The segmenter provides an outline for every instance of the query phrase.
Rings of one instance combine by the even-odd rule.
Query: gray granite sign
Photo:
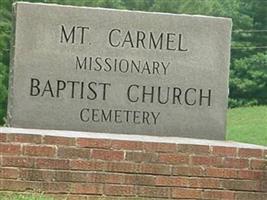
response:
[[[15,24],[14,39],[10,77],[10,83],[8,113],[8,124],[13,127],[89,131],[147,135],[174,136],[215,139],[224,139],[226,124],[230,47],[231,19],[200,16],[137,12],[95,8],[84,8],[44,4],[16,3],[14,7]]]

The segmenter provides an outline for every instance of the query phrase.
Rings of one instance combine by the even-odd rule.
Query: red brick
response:
[[[2,160],[2,166],[19,167],[29,168],[33,168],[34,166],[34,159],[26,157],[3,157]]]
[[[56,152],[56,148],[53,146],[42,146],[38,145],[34,146],[30,145],[26,145],[24,146],[23,147],[23,153],[24,155],[33,156],[47,157],[51,157],[55,156]]]
[[[238,192],[235,194],[236,198],[234,199],[239,200],[266,200],[267,198],[267,193],[263,193],[247,192]]]
[[[104,194],[110,196],[134,196],[135,194],[135,190],[134,186],[124,185],[105,185]]]
[[[68,169],[70,168],[69,163],[71,161],[67,160],[59,159],[38,158],[37,160],[36,158],[36,168],[45,169]]]
[[[225,158],[224,163],[224,167],[227,168],[232,168],[241,169],[248,168],[249,166],[249,160],[247,159],[231,158]]]
[[[27,191],[37,191],[42,187],[42,183],[38,182],[32,182],[16,180],[1,180],[1,190],[8,191],[24,192]]]
[[[172,164],[180,165],[181,164],[188,164],[189,162],[189,156],[187,155],[176,154],[164,153],[160,153],[159,156],[159,162],[163,163]]]
[[[182,153],[195,154],[209,154],[210,152],[210,150],[209,146],[205,145],[201,145],[185,144],[178,144],[177,147],[177,151]]]
[[[75,146],[76,140],[75,142],[75,138],[64,137],[52,136],[44,136],[43,140],[43,144],[59,145],[68,146]]]
[[[184,187],[188,187],[189,185],[189,180],[188,178],[180,177],[161,176],[157,176],[155,181],[155,185],[164,186],[173,186]]]
[[[212,149],[212,154],[216,156],[220,156],[235,157],[237,156],[237,148],[233,147],[216,146],[213,146]]]
[[[113,183],[112,181],[114,181],[115,184],[116,182],[115,177],[113,177],[109,176],[111,177],[106,176],[106,173],[104,172],[91,172],[88,175],[87,174],[88,178],[87,182],[98,183]],[[107,180],[112,182],[106,182],[107,181],[106,178],[109,178],[109,180]],[[119,176],[118,174],[118,178],[119,180]],[[113,180],[111,179],[113,178]],[[120,183],[122,183],[121,181]]]
[[[112,140],[111,143],[111,147],[112,149],[125,150],[143,150],[143,142],[137,141],[133,141],[117,140]]]
[[[116,172],[123,172],[134,173],[138,173],[140,170],[140,165],[134,163],[124,162],[108,162],[106,166],[106,167],[105,171]]]
[[[210,156],[191,156],[192,165],[202,165],[209,166],[220,167],[222,166],[222,162],[224,160],[220,157]]]
[[[0,168],[0,178],[9,179],[17,179],[19,176],[19,170],[16,168]]]
[[[87,177],[87,182],[98,183],[117,183],[116,181],[120,179],[121,178],[120,175],[115,176],[117,177],[110,175],[112,174],[107,174],[109,173],[98,171],[100,172],[89,172],[87,175],[88,179]],[[120,183],[122,183],[121,181]]]
[[[53,181],[55,177],[55,172],[50,170],[43,170],[27,169],[20,169],[20,177],[22,180],[33,181]]]
[[[240,157],[244,157],[251,158],[251,157],[262,158],[263,156],[263,150],[259,149],[252,149],[244,148],[240,148],[239,151],[239,155]]]
[[[24,134],[10,134],[8,138],[10,142],[28,143],[39,144],[42,142],[42,136],[40,135]]]
[[[267,160],[259,160],[253,159],[252,161],[251,159],[250,168],[253,169],[258,169],[262,170],[267,169]]]
[[[78,194],[102,194],[103,192],[103,188],[102,184],[97,184],[93,183],[95,184],[87,183],[73,183],[71,191],[71,193]]]
[[[151,174],[168,175],[172,174],[171,173],[171,166],[167,165],[159,164],[142,164],[139,166],[141,167],[140,170],[141,170],[140,173]]]
[[[63,198],[73,199],[102,199],[101,195],[106,195],[105,199],[114,200],[120,196],[122,200],[127,198],[134,199],[138,196],[150,198],[169,199],[234,199],[235,195],[237,199],[265,199],[267,191],[266,160],[262,159],[263,151],[260,157],[257,149],[242,149],[236,156],[237,149],[233,147],[211,147],[203,145],[180,145],[165,143],[159,143],[132,141],[123,141],[99,139],[90,139],[76,145],[76,139],[61,137],[59,144],[52,142],[59,137],[51,136],[42,136],[26,135],[14,134],[4,140],[18,142],[13,144],[1,143],[0,144],[21,146],[17,143],[24,143],[20,152],[32,156],[52,156],[49,151],[41,148],[48,147],[58,151],[57,155],[68,159],[37,158],[12,156],[0,155],[0,180],[0,189],[17,192],[39,191],[56,194]],[[34,145],[40,142],[44,142],[39,145]],[[107,144],[102,143],[106,140]],[[93,160],[85,160],[88,158]],[[68,196],[62,194],[69,194]]]
[[[78,160],[71,160],[70,163],[70,169],[75,170],[87,170],[102,171],[105,167],[105,163],[101,161],[94,161]]]
[[[16,144],[4,143],[0,143],[0,154],[3,155],[20,155],[22,153],[21,146],[22,145]]]
[[[65,171],[57,173],[56,178],[57,179],[59,180],[60,178],[62,181],[73,182],[79,182],[98,183],[118,183],[118,182],[120,180],[122,182],[119,182],[120,183],[122,183],[124,181],[120,179],[123,178],[123,176],[117,175],[117,176],[110,174],[99,172],[77,172],[66,172]]]
[[[235,198],[235,193],[234,191],[218,190],[206,190],[202,192],[202,198],[205,199],[222,200],[234,200]]]
[[[260,186],[259,182],[250,180],[223,180],[222,183],[222,187],[225,189],[235,190],[244,191],[258,191],[260,190]]]
[[[173,188],[172,191],[172,197],[175,198],[180,198],[201,199],[201,190],[194,189],[180,188]]]
[[[158,159],[158,155],[156,153],[152,153],[138,152],[126,152],[126,160],[130,161],[139,162],[156,162]]]
[[[146,152],[174,152],[172,153],[176,152],[177,145],[172,143],[163,143],[149,142],[145,142],[143,147]]]
[[[265,192],[267,192],[267,179],[263,179],[265,180],[261,181],[260,186],[261,187],[260,191]]]
[[[50,183],[45,182],[43,183],[42,184],[42,191],[48,193],[70,193],[68,192],[72,189],[71,188],[70,184],[66,183],[54,183],[48,182]]]
[[[111,144],[110,140],[104,139],[100,139],[84,138],[78,138],[77,141],[77,146],[85,148],[98,148],[105,149],[110,148]]]
[[[131,185],[147,185],[145,186],[151,185],[151,186],[155,185],[155,176],[149,175],[126,175],[125,174],[124,179],[125,177],[124,184]]]
[[[138,196],[143,197],[148,197],[165,198],[170,198],[171,194],[171,189],[168,187],[150,187],[141,186],[137,187],[137,192]]]
[[[0,133],[0,142],[6,142],[7,140],[7,134]]]
[[[114,173],[105,173],[103,182],[106,183],[120,184],[125,183],[125,175]]]
[[[237,178],[238,176],[238,170],[234,169],[230,169],[218,168],[207,168],[206,171],[207,176],[210,177],[228,178]]]
[[[211,178],[192,178],[188,179],[190,189],[191,188],[210,188],[219,189],[220,187],[220,181],[219,179]]]
[[[174,166],[172,170],[172,174],[174,175],[191,176],[205,176],[205,168],[204,168],[200,166]]]
[[[91,183],[98,182],[102,182],[102,181],[104,178],[103,174],[98,174],[95,172],[86,172],[68,171],[55,171],[55,178],[54,176],[55,181],[60,182],[93,182]]]
[[[57,157],[58,156],[60,158],[75,159],[80,158],[89,159],[90,157],[91,150],[89,149],[84,148],[68,147],[58,147]]]
[[[124,158],[124,152],[122,151],[115,151],[105,150],[93,149],[91,153],[91,157],[92,159],[107,160],[117,160],[115,161],[123,160]]]
[[[263,171],[249,170],[239,170],[238,173],[238,178],[243,179],[248,179],[252,180],[254,179],[259,180],[264,178],[264,173]]]

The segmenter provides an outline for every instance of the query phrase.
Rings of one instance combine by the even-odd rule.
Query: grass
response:
[[[45,196],[41,194],[24,194],[8,193],[0,193],[0,200],[54,200],[54,198],[50,198]]]
[[[235,141],[262,145],[267,146],[267,106],[256,106],[254,107],[249,107],[237,108],[228,110],[227,134],[227,140],[231,140]]]

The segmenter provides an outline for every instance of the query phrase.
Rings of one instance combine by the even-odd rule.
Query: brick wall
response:
[[[126,140],[85,137],[67,137],[36,134],[7,133],[3,127],[0,131],[0,191],[5,192],[11,191],[22,192],[44,192],[61,199],[65,198],[81,200],[98,199],[152,199],[156,198],[163,199],[230,199],[251,200],[258,199],[267,200],[267,148],[252,146],[223,143],[216,144],[216,142],[205,145],[176,143],[179,139],[172,142],[156,142],[137,140]]]

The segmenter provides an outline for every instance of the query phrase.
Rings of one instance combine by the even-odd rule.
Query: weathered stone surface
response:
[[[224,139],[228,89],[228,75],[229,71],[231,20],[223,18],[123,11],[106,9],[23,3],[16,3],[14,6],[15,24],[14,45],[10,78],[10,88],[8,114],[9,125],[14,127],[31,128],[74,130],[133,134],[191,137],[213,139]]]

